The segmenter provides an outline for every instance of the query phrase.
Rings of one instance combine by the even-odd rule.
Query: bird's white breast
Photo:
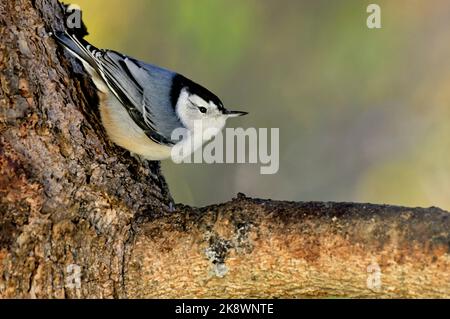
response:
[[[159,144],[151,140],[137,124],[135,123],[126,110],[112,93],[108,92],[106,93],[99,93],[100,101],[100,110],[103,124],[109,137],[115,143],[124,148],[149,160],[160,160],[167,159],[171,154],[171,147]]]

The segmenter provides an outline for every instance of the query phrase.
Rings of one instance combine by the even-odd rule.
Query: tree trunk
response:
[[[79,64],[67,56],[48,35],[50,29],[64,29],[62,7],[56,0],[0,0],[0,276],[0,297],[74,298],[185,297],[295,297],[316,296],[377,297],[450,297],[450,214],[436,208],[422,209],[343,203],[300,203],[250,199],[241,194],[231,202],[199,209],[178,205],[174,207],[158,162],[141,162],[110,142],[100,124],[95,91]]]

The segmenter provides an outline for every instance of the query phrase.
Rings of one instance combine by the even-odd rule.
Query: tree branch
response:
[[[364,204],[340,203],[306,203],[282,202],[246,198],[242,195],[229,203],[198,209],[181,206],[176,214],[153,220],[142,227],[136,238],[136,243],[129,265],[127,284],[136,288],[129,292],[132,297],[160,297],[185,298],[208,297],[321,297],[450,297],[449,245],[450,214],[437,208],[421,209]],[[380,283],[375,283],[377,266],[380,272]]]

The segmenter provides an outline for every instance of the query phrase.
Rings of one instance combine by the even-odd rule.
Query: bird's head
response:
[[[248,113],[240,111],[230,111],[226,109],[220,99],[207,89],[180,75],[176,75],[173,81],[172,94],[172,101],[177,115],[184,126],[191,131],[200,123],[203,131],[210,129],[214,129],[218,132],[224,128],[227,119],[234,117],[242,116]]]

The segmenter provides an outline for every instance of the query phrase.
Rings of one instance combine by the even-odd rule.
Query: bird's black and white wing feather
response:
[[[76,57],[92,68],[105,83],[109,89],[126,109],[129,115],[148,137],[157,143],[170,146],[177,143],[170,138],[173,130],[182,126],[176,115],[170,98],[173,78],[176,74],[170,71],[152,65],[146,64],[111,50],[99,50],[85,41],[65,32],[55,32],[56,39],[68,49]]]

